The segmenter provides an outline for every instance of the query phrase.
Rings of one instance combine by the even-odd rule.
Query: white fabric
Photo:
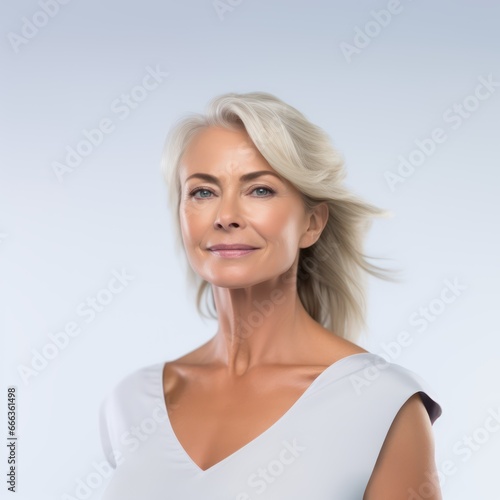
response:
[[[106,457],[115,470],[103,495],[102,500],[276,500],[361,500],[387,433],[401,406],[414,394],[419,392],[432,424],[443,413],[426,382],[415,373],[395,363],[388,363],[381,357],[372,353],[360,353],[345,357],[331,365],[318,376],[289,410],[268,429],[252,441],[204,472],[190,459],[173,432],[165,406],[162,375],[164,362],[137,370],[119,382],[101,404],[100,425],[102,444]]]

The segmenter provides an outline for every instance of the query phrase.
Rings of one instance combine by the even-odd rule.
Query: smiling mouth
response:
[[[217,249],[209,249],[212,253],[221,257],[230,258],[235,258],[250,254],[259,249],[255,248],[241,248],[237,249],[223,248]]]

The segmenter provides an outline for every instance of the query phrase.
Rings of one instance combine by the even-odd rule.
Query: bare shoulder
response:
[[[335,334],[324,328],[321,327],[318,346],[321,351],[330,360],[330,364],[350,355],[365,353],[369,353],[369,351],[354,343]]]
[[[435,448],[431,422],[419,394],[415,393],[403,405],[396,416],[388,432],[364,495],[363,500],[398,500],[402,498],[411,498],[413,493],[420,495],[419,490],[425,485],[425,498],[431,500],[442,500],[437,474],[434,455]]]
[[[163,368],[163,381],[165,390],[168,391],[178,386],[181,381],[184,380],[189,379],[193,368],[199,365],[198,358],[199,358],[198,353],[201,348],[200,347],[178,358],[165,362]]]

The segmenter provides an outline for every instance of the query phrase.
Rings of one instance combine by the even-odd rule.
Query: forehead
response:
[[[207,127],[198,132],[190,141],[180,161],[179,172],[181,180],[188,176],[192,173],[216,169],[228,173],[235,171],[247,170],[251,167],[257,167],[261,170],[267,170],[274,171],[255,146],[244,129],[227,129],[219,127]]]

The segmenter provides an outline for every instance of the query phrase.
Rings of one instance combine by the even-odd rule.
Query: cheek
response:
[[[188,246],[190,244],[195,240],[199,234],[199,230],[201,226],[201,221],[200,214],[195,213],[191,210],[186,210],[181,207],[179,214],[179,221],[182,235],[184,243]]]
[[[280,256],[284,257],[282,252],[286,252],[287,257],[294,258],[298,247],[298,241],[300,237],[300,230],[297,218],[293,216],[289,210],[285,212],[274,212],[272,217],[268,217],[264,225],[262,225],[263,235],[268,242],[272,243]]]

